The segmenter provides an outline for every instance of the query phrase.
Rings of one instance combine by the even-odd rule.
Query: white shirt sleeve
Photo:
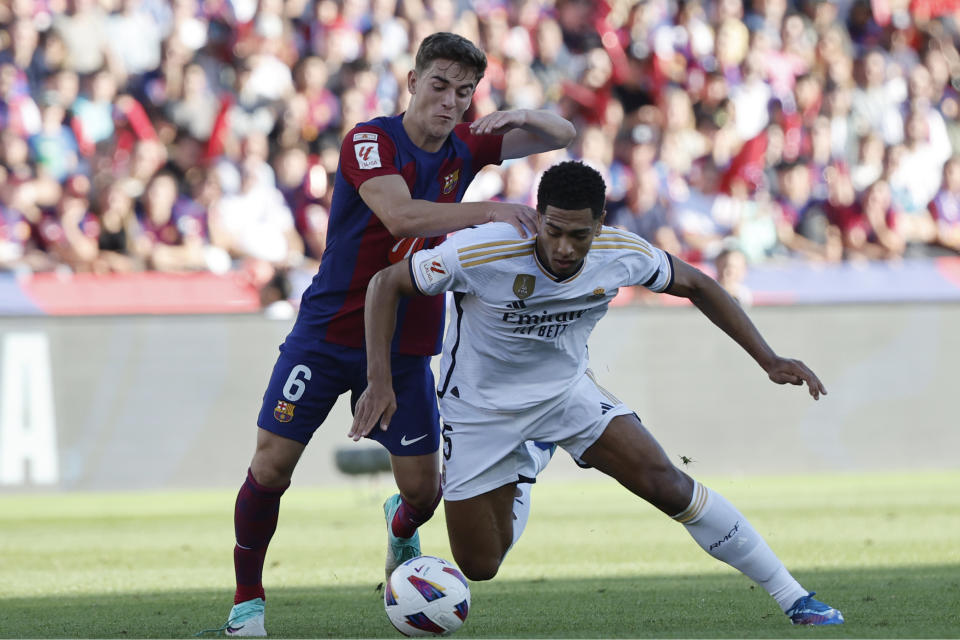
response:
[[[640,285],[659,293],[669,288],[673,281],[673,264],[670,255],[654,246],[644,239],[630,232],[605,226],[602,233],[593,243],[596,248],[619,250],[615,261],[625,272],[622,277],[622,286]]]
[[[673,282],[673,263],[670,255],[658,248],[650,246],[653,256],[642,255],[639,257],[631,254],[626,261],[632,280],[632,284],[639,284],[655,292],[660,293],[668,289]]]
[[[415,286],[423,295],[436,295],[449,290],[462,291],[467,291],[467,283],[457,257],[457,248],[452,236],[436,247],[415,252],[410,259],[411,276]]]

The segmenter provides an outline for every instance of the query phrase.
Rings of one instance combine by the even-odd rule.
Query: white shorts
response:
[[[442,483],[444,499],[453,501],[467,499],[519,480],[521,476],[533,477],[536,473],[524,443],[531,440],[558,444],[577,459],[597,440],[614,417],[633,413],[630,409],[614,396],[597,384],[590,370],[567,392],[550,402],[541,404],[524,411],[511,413],[482,410],[447,395],[440,404],[443,421],[443,464]]]

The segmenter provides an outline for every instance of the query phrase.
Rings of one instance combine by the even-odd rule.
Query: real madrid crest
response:
[[[513,285],[513,291],[517,298],[521,300],[528,298],[534,291],[536,281],[535,276],[527,274],[518,274],[515,279]]]
[[[593,290],[593,294],[587,297],[587,301],[592,301],[599,300],[604,298],[606,293],[604,287],[598,287]]]

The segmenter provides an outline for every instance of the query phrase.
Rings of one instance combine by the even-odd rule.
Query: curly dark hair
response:
[[[439,32],[430,35],[423,40],[417,52],[415,62],[415,68],[418,74],[423,73],[433,61],[438,59],[449,60],[459,64],[468,69],[475,71],[477,83],[483,76],[487,66],[487,60],[484,52],[467,39],[459,35],[447,32]]]
[[[558,209],[573,210],[589,208],[595,220],[600,218],[603,213],[605,205],[605,184],[601,174],[591,167],[579,161],[565,161],[549,168],[542,177],[537,192],[537,209],[541,214],[551,205]]]

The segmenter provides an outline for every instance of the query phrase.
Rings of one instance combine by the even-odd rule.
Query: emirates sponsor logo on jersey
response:
[[[510,311],[504,312],[501,318],[503,322],[512,325],[511,333],[521,335],[527,335],[545,338],[555,338],[563,334],[573,322],[583,317],[589,309],[577,309],[568,311],[554,312],[545,309],[539,312],[526,313]]]
[[[438,255],[421,263],[420,268],[423,278],[426,283],[431,285],[439,281],[448,275],[448,271],[443,261],[441,256]]]
[[[458,169],[452,173],[447,175],[442,178],[442,193],[446,195],[452,192],[456,188],[459,178],[460,170]]]
[[[534,291],[536,280],[535,276],[528,274],[518,274],[515,279],[513,285],[513,291],[517,298],[521,300],[528,298]]]
[[[295,407],[296,406],[291,403],[281,400],[279,400],[273,412],[274,417],[278,422],[287,423],[293,419]]]
[[[377,142],[362,142],[354,145],[355,154],[357,159],[358,165],[360,169],[370,169],[382,167],[379,153],[379,148]]]

